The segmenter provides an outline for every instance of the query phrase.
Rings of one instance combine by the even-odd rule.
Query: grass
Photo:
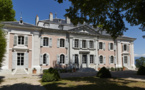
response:
[[[94,77],[80,77],[78,78],[71,78],[61,79],[60,81],[48,82],[41,82],[41,83],[46,89],[47,90],[112,90],[110,89],[114,90],[116,89],[119,90],[144,90],[145,88],[145,82],[134,81],[123,79],[113,78],[109,79],[105,79]]]

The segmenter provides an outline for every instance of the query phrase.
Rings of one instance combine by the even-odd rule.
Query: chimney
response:
[[[37,14],[35,21],[35,25],[38,26],[38,24],[39,18]]]
[[[53,21],[53,16],[52,12],[50,12],[49,17],[50,21]]]
[[[69,24],[71,23],[70,18],[66,17],[66,23]]]

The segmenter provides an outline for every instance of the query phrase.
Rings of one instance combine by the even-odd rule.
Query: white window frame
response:
[[[124,57],[124,64],[127,65],[128,63],[128,56],[126,55],[122,56]],[[125,57],[127,57],[127,63],[125,63]]]
[[[111,56],[110,57],[110,64],[114,64],[114,56],[113,55]],[[113,57],[113,63],[111,62],[112,58],[111,57]]]
[[[94,48],[94,41],[92,40],[90,40],[89,43],[89,48],[92,49]],[[93,47],[91,47],[91,43],[92,41],[92,45]]]
[[[80,48],[79,47],[79,40],[80,39],[74,39],[74,48]],[[76,41],[76,40],[77,40],[77,44]],[[78,47],[76,47],[76,46],[77,46]]]
[[[99,50],[104,50],[103,49],[103,42],[99,42]],[[100,49],[100,43],[102,43],[102,48]]]
[[[114,49],[114,43],[110,43],[109,42],[110,46],[109,49],[110,47],[110,51],[113,51]],[[112,44],[112,50],[111,48],[111,44]]]
[[[59,45],[60,43],[59,47],[61,48],[65,48],[65,39],[63,38],[59,38]],[[61,40],[64,40],[63,45],[63,47],[61,47],[61,43],[62,45]]]
[[[87,48],[87,40],[82,40],[82,48],[85,49]],[[84,43],[83,45],[83,41],[85,41],[85,47],[83,47]]]
[[[49,41],[49,37],[43,37],[43,48],[44,47],[48,47],[49,45]],[[48,45],[46,45],[44,46],[45,40],[44,39],[47,38],[48,40],[47,41]]]
[[[94,59],[94,55],[91,54],[90,57],[90,64],[94,64]],[[92,59],[93,62],[91,62],[91,56],[93,56],[93,60]]]
[[[17,38],[17,45],[25,45],[25,36],[21,35],[18,35]],[[23,44],[19,44],[19,37],[23,37],[24,41],[23,39]],[[22,42],[21,40],[20,42]]]
[[[99,55],[99,63],[102,64],[104,64],[104,56],[102,55]],[[100,61],[100,57],[102,56],[102,63]]]
[[[61,65],[65,64],[65,56],[66,55],[62,54],[60,54],[60,63]],[[63,55],[64,57],[64,59],[62,63],[61,61],[61,55]]]

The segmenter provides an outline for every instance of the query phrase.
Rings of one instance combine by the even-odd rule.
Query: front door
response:
[[[87,56],[88,55],[84,54],[82,56],[82,67],[85,68],[87,67]]]
[[[20,67],[24,67],[24,53],[17,53],[17,67],[22,68]]]

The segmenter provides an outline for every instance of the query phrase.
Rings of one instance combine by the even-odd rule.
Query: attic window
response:
[[[19,24],[23,24],[23,20],[21,20],[20,19]]]
[[[58,22],[61,23],[61,19],[59,19]]]

